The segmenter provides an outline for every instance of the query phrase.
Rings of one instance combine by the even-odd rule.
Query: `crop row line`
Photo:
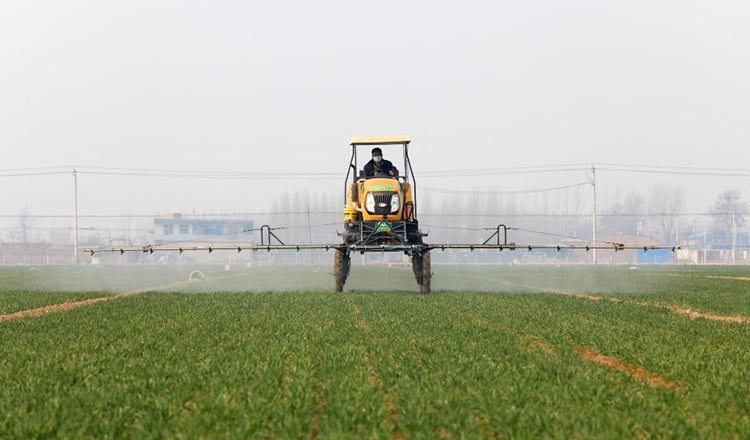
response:
[[[397,409],[394,400],[390,394],[385,388],[384,384],[377,372],[368,351],[367,346],[363,344],[362,349],[362,353],[366,369],[372,386],[385,394],[385,398],[384,403],[389,414],[388,419],[392,426],[391,435],[391,439],[404,439],[408,438],[399,431],[399,418]],[[373,342],[375,337],[366,319],[363,315],[361,310],[356,304],[352,304],[352,308],[356,318],[357,325],[364,334],[368,341]]]
[[[320,344],[315,344],[315,361],[313,373],[313,378],[315,397],[315,403],[313,407],[309,430],[308,431],[308,438],[312,439],[316,439],[319,437],[321,416],[325,407],[325,403],[322,396],[324,386],[322,384],[318,372],[320,368],[320,360],[321,356],[320,349]]]

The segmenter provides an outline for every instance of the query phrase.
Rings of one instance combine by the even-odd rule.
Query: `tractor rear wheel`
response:
[[[430,252],[428,251],[422,254],[421,265],[421,274],[420,293],[425,294],[429,294],[431,291],[431,259]]]
[[[334,286],[336,292],[342,292],[345,283],[349,273],[350,269],[351,260],[348,252],[337,249],[334,254]]]
[[[413,273],[414,273],[417,284],[421,286],[422,282],[422,254],[417,253],[411,256]]]

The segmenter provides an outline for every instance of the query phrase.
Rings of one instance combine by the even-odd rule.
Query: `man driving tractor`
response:
[[[376,147],[371,150],[372,159],[365,164],[364,168],[365,176],[368,177],[383,176],[381,175],[390,176],[398,176],[398,169],[389,161],[383,159],[382,151],[380,147]]]

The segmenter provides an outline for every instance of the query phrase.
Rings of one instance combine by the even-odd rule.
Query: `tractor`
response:
[[[431,269],[429,248],[422,241],[427,234],[420,231],[417,217],[416,184],[409,156],[410,138],[405,136],[378,136],[376,137],[353,137],[350,142],[352,153],[345,180],[345,204],[343,212],[344,230],[338,234],[343,240],[343,246],[335,250],[334,263],[335,290],[341,293],[350,271],[352,251],[367,252],[375,251],[388,252],[403,252],[411,258],[413,272],[422,293],[430,293]],[[359,150],[363,147],[369,148],[378,146],[401,146],[404,165],[398,175],[389,175],[376,172],[371,176],[365,175],[364,162],[359,160]]]
[[[351,254],[358,251],[362,254],[372,252],[402,252],[411,259],[412,268],[421,293],[426,294],[431,291],[431,249],[446,250],[452,249],[509,251],[542,249],[577,250],[607,249],[616,252],[624,250],[680,249],[680,246],[638,246],[615,242],[599,242],[592,240],[584,240],[579,244],[564,243],[520,244],[508,241],[508,230],[521,230],[501,224],[486,230],[495,232],[481,243],[425,243],[423,238],[428,235],[420,230],[417,214],[416,183],[409,156],[410,138],[405,136],[381,136],[377,137],[355,137],[351,139],[352,153],[344,184],[343,231],[338,233],[342,241],[336,244],[326,243],[290,244],[282,241],[273,231],[280,229],[265,225],[257,229],[260,233],[260,243],[191,244],[183,242],[137,246],[129,246],[83,249],[93,257],[97,252],[139,252],[151,254],[158,252],[214,251],[221,250],[241,252],[246,249],[251,251],[294,250],[334,250],[334,265],[335,291],[342,292],[351,268]],[[402,171],[398,174],[375,173],[367,176],[358,157],[359,149],[382,146],[401,147],[403,158]]]

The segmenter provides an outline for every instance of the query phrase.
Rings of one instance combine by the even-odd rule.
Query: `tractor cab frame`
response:
[[[350,162],[345,179],[344,195],[346,199],[348,189],[352,183],[359,179],[369,179],[389,176],[365,176],[364,167],[367,161],[359,162],[359,147],[375,147],[391,145],[398,145],[402,146],[403,168],[401,168],[403,173],[393,177],[401,179],[410,184],[413,189],[414,216],[416,217],[416,182],[409,155],[409,145],[411,141],[408,136],[365,136],[361,137],[352,137],[350,143],[352,151]],[[366,157],[370,157],[369,150]]]
[[[422,245],[423,234],[418,227],[415,182],[414,175],[409,155],[409,138],[405,136],[381,136],[379,137],[354,137],[351,141],[352,153],[345,180],[344,232],[339,234],[348,246],[388,245],[388,251],[394,252],[403,251],[410,255],[414,253],[414,245]],[[392,176],[384,175],[366,176],[360,168],[365,162],[359,160],[359,147],[384,146],[388,145],[401,146],[403,159],[403,174]]]

